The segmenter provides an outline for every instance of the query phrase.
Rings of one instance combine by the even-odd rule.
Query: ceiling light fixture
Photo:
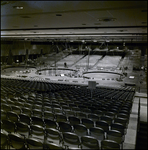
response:
[[[14,9],[21,10],[23,9],[23,6],[13,6]]]

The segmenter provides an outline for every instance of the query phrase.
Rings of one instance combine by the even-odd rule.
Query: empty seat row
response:
[[[91,135],[85,135],[80,137],[76,134],[71,132],[66,132],[60,133],[58,130],[51,128],[46,129],[46,132],[43,131],[45,130],[37,126],[32,126],[31,129],[30,134],[29,136],[24,138],[24,136],[18,132],[13,133],[9,133],[1,128],[1,138],[2,140],[1,144],[1,148],[3,148],[6,146],[10,148],[21,149],[30,149],[35,148],[40,149],[38,148],[45,149],[54,148],[69,149],[73,148],[74,149],[101,149],[106,147],[111,148],[115,148],[119,149],[122,148],[123,140],[121,133],[115,130],[108,132],[106,140],[103,133],[103,130],[99,128],[93,129],[92,130]]]

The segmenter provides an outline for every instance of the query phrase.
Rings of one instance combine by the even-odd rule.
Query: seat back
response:
[[[25,114],[19,114],[20,121],[25,123],[29,125],[30,125],[30,121],[31,121],[29,116]]]
[[[125,135],[127,133],[125,131],[126,127],[119,123],[114,123],[112,124],[111,125],[111,129],[114,130],[120,131],[122,135]]]
[[[5,131],[12,133],[10,132],[15,132],[15,123],[11,121],[7,120],[3,120],[2,123],[2,124],[1,128],[5,130],[7,130]]]
[[[94,122],[90,119],[86,118],[82,118],[81,120],[83,125],[84,124],[88,129],[94,127]]]
[[[120,149],[120,145],[116,142],[111,140],[102,140],[101,143],[101,149]]]
[[[64,115],[60,113],[56,113],[58,114],[55,114],[56,121],[59,122],[66,122],[67,121],[67,117]]]
[[[52,128],[56,129],[57,127],[57,125],[55,121],[48,119],[44,119],[46,129],[47,128]]]
[[[89,118],[94,121],[98,121],[99,120],[99,116],[96,114],[88,114],[88,118]]]
[[[63,135],[63,147],[64,145],[67,150],[67,148],[70,149],[78,149],[80,146],[80,142],[79,138],[75,133],[69,132],[64,132]]]
[[[43,122],[42,118],[36,116],[34,116],[30,118],[32,119],[32,124],[37,125],[44,126],[44,120]]]
[[[15,112],[11,111],[7,112],[7,118],[10,120],[14,122],[18,122],[19,121],[19,117]]]
[[[46,134],[46,138],[45,136],[46,143],[50,143],[48,142],[52,143],[51,142],[53,143],[60,144],[62,140],[62,138],[59,131],[55,129],[51,128],[47,128],[46,130],[45,128]]]
[[[72,116],[69,116],[68,118],[70,123],[72,126],[78,124],[80,124],[80,119],[76,117]]]
[[[54,120],[55,118],[54,113],[53,113],[49,111],[44,111],[44,119],[49,119]]]
[[[63,149],[62,146],[59,145],[54,143],[49,143],[47,144],[46,145],[47,149],[51,149],[52,150],[57,149],[62,150]]]
[[[62,132],[71,132],[72,130],[72,128],[70,124],[68,123],[62,122],[58,122],[59,126],[59,130]]]
[[[123,142],[123,138],[121,132],[116,130],[109,130],[107,133],[107,139],[110,140],[116,141],[117,143],[121,144]]]
[[[100,141],[105,139],[105,134],[103,129],[98,127],[94,127],[89,129],[90,130],[90,134],[91,136],[96,138],[96,139],[100,140]]]
[[[82,124],[78,124],[73,126],[74,128],[74,132],[79,136],[83,136],[88,134],[86,126]]]
[[[28,138],[26,139],[27,147],[30,149],[43,149],[43,143],[39,140],[35,138]]]
[[[16,132],[26,137],[27,138],[28,138],[30,130],[29,126],[27,126],[29,125],[23,122],[17,122],[16,125]]]
[[[35,138],[40,139],[43,141],[44,141],[44,134],[45,132],[43,127],[38,125],[31,125],[30,128],[30,136]]]
[[[92,149],[99,149],[99,144],[97,139],[93,137],[89,136],[83,136],[82,135],[81,140],[82,149],[89,149],[87,148]]]
[[[1,149],[5,149],[5,146],[9,147],[8,146],[8,134],[5,130],[1,129]]]
[[[11,146],[16,149],[23,149],[25,146],[25,142],[24,137],[23,137],[20,135],[16,133],[9,133],[8,135],[10,143]]]
[[[102,128],[106,133],[109,129],[109,125],[106,121],[100,120],[98,121],[96,121],[96,127],[99,127]]]

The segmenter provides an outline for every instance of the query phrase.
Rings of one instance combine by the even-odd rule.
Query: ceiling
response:
[[[4,40],[15,40],[13,39],[22,40],[56,40],[54,39],[71,41],[84,40],[89,41],[93,40],[100,41],[128,41],[143,42],[147,42],[147,1],[1,1],[1,38]]]

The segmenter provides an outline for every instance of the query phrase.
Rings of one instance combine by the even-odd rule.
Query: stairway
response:
[[[147,122],[141,122],[141,120],[139,126],[140,124],[139,129],[137,132],[137,138],[136,145],[136,149],[147,149]]]

